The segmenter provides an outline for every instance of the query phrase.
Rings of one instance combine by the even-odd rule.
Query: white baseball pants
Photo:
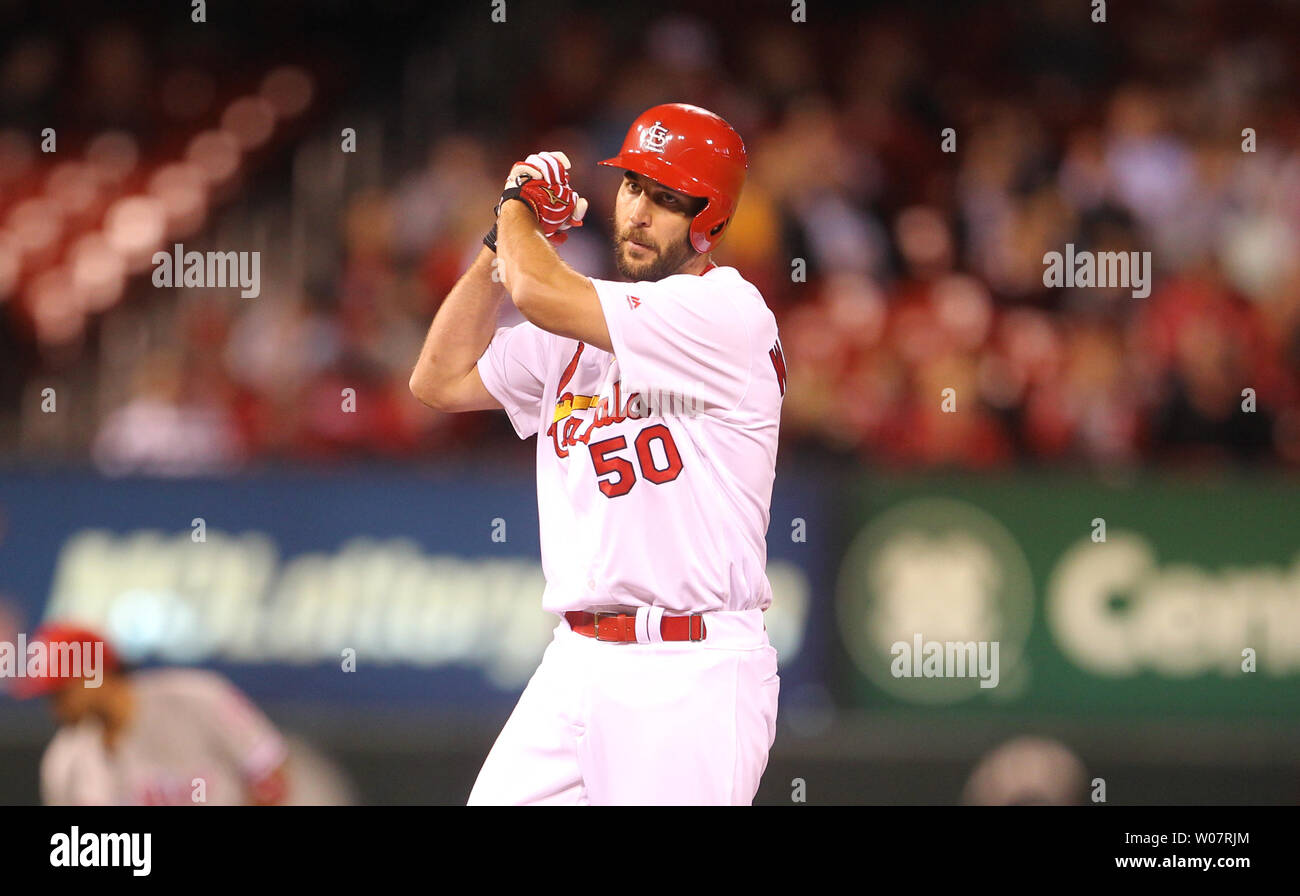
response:
[[[470,805],[597,805],[702,804],[751,805],[774,739],[779,687],[776,650],[768,643],[761,610],[708,613],[704,642],[604,643],[573,632],[562,616],[542,660],[483,765],[468,801]]]

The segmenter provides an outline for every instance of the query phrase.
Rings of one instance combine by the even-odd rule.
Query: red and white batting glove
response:
[[[517,162],[511,171],[496,210],[498,216],[503,203],[511,199],[520,199],[528,205],[538,220],[544,236],[555,245],[562,244],[567,238],[566,230],[573,226],[581,226],[589,203],[574,191],[567,180],[571,164],[563,152],[544,152],[530,155],[525,161]],[[495,252],[496,225],[483,240],[486,245]]]
[[[540,172],[543,180],[554,189],[558,188],[567,194],[572,189],[569,183],[570,161],[565,153],[556,151],[531,154],[524,161],[524,165]],[[572,191],[572,206],[566,218],[560,222],[554,232],[547,232],[545,223],[544,228],[548,239],[557,245],[563,243],[568,235],[562,232],[574,226],[582,226],[588,206],[588,201]]]

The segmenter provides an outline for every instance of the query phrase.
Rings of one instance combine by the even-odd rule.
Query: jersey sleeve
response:
[[[486,390],[503,406],[520,439],[525,439],[536,434],[539,428],[542,398],[546,380],[548,353],[552,336],[528,321],[514,326],[498,328],[488,347],[477,363],[477,368]]]
[[[80,728],[63,728],[57,734],[45,751],[40,764],[40,787],[42,803],[47,806],[106,805],[114,803],[110,774],[94,744],[94,738],[99,737],[98,731],[88,733]]]
[[[752,325],[741,302],[730,288],[716,286],[698,277],[688,286],[680,282],[685,275],[664,281],[628,283],[592,279],[603,309],[613,351],[628,389],[658,390],[688,397],[722,413],[734,410],[745,396],[752,371]]]
[[[199,673],[187,683],[211,734],[239,768],[247,784],[253,786],[273,772],[286,760],[288,753],[287,745],[277,729],[239,690],[221,678]]]

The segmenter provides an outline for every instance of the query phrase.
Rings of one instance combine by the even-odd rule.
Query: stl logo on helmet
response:
[[[640,148],[646,151],[662,153],[671,135],[667,128],[657,121],[655,125],[643,131],[640,138]]]

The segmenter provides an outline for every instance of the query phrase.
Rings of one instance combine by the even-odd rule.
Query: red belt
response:
[[[636,614],[594,613],[578,611],[569,611],[564,614],[573,631],[585,636],[608,642],[638,642],[635,628]],[[696,614],[687,616],[662,616],[660,631],[662,641],[704,641],[707,631],[703,615]]]

